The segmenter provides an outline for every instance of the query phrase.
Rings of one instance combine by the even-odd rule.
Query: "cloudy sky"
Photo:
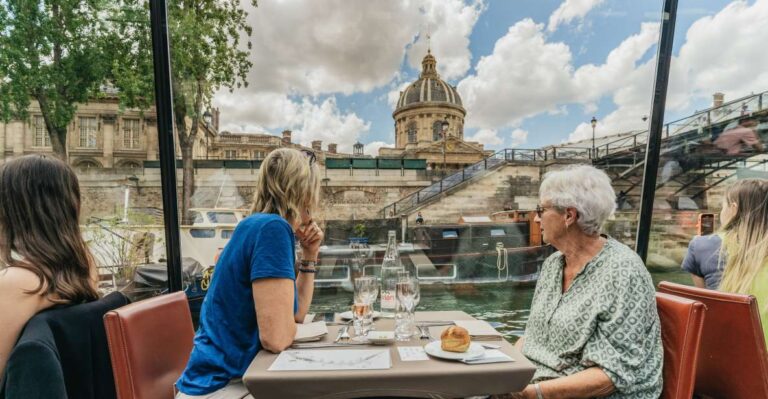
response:
[[[366,152],[376,154],[380,146],[392,146],[394,139],[392,112],[400,90],[419,76],[420,62],[426,52],[428,31],[441,78],[458,87],[467,111],[465,135],[495,149],[510,147],[531,148],[591,137],[588,121],[595,115],[599,121],[596,135],[607,135],[645,127],[642,116],[649,114],[662,0],[381,0],[371,1],[326,0],[260,0],[258,9],[248,9],[253,31],[252,67],[248,88],[217,93],[213,104],[221,108],[221,128],[228,131],[277,134],[284,129],[294,130],[294,140],[307,144],[314,139],[338,143],[340,151],[351,152],[351,145],[358,140],[366,144]],[[768,37],[768,1],[682,0],[679,6],[666,118],[668,122],[709,106],[713,92],[724,91],[727,100],[768,89],[768,53],[763,49]]]

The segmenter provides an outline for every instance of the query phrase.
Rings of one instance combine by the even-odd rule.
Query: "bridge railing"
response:
[[[729,121],[735,122],[756,112],[764,111],[768,105],[768,90],[757,94],[753,94],[727,102],[723,104],[665,124],[663,130],[663,140],[680,134],[694,131],[698,131],[703,134],[712,126]],[[590,154],[591,159],[598,159],[615,153],[629,150],[647,144],[648,130],[646,129],[596,146],[594,152]],[[568,146],[552,147],[550,149],[559,152],[572,148]]]
[[[482,160],[444,178],[433,184],[403,198],[383,208],[380,212],[381,218],[392,217],[412,209],[437,195],[455,187],[461,183],[470,179],[488,170],[493,169],[507,163],[516,162],[514,163],[540,162],[554,160],[589,160],[591,148],[569,147],[567,148],[530,149],[509,148],[501,150]]]

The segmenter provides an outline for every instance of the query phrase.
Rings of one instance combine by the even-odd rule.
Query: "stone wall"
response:
[[[409,223],[415,223],[416,214],[419,210],[427,223],[455,223],[463,216],[488,216],[492,213],[506,209],[534,209],[538,201],[538,188],[545,166],[510,164],[488,173],[454,189],[441,194],[439,200],[431,202],[420,208],[414,210],[408,215]]]
[[[375,218],[383,207],[429,184],[422,171],[376,170],[332,170],[324,173],[320,210],[316,216],[319,220],[354,220]],[[122,173],[115,169],[102,169],[78,172],[83,199],[82,214],[84,221],[91,216],[105,218],[122,217],[126,189],[129,194],[129,208],[162,210],[162,195],[159,169],[136,169],[136,175]],[[220,170],[198,169],[195,175],[195,190],[192,200],[192,207],[209,208],[250,208],[257,177],[257,170],[243,169]],[[180,169],[177,175],[179,196],[181,192],[182,177]]]

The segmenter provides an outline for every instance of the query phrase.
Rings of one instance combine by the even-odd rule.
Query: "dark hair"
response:
[[[0,170],[0,261],[7,267],[17,267],[32,271],[40,280],[38,287],[28,293],[49,296],[49,300],[59,303],[79,303],[97,299],[99,295],[92,280],[91,272],[93,265],[93,260],[81,233],[79,222],[81,199],[78,181],[74,171],[60,159],[38,155],[27,155],[8,162]]]

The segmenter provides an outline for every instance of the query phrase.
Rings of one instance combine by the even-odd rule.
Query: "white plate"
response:
[[[437,340],[426,344],[424,348],[426,353],[432,356],[449,360],[461,360],[481,357],[485,353],[485,349],[480,344],[474,343],[470,343],[470,346],[467,351],[462,353],[456,352],[445,351],[441,349],[441,341]]]
[[[351,311],[347,311],[339,314],[340,318],[344,320],[351,320],[353,316]],[[373,311],[372,315],[374,319],[380,318],[381,314],[381,313],[377,311]]]
[[[372,344],[379,345],[385,345],[394,343],[395,337],[394,331],[369,331],[366,337],[368,341]]]

